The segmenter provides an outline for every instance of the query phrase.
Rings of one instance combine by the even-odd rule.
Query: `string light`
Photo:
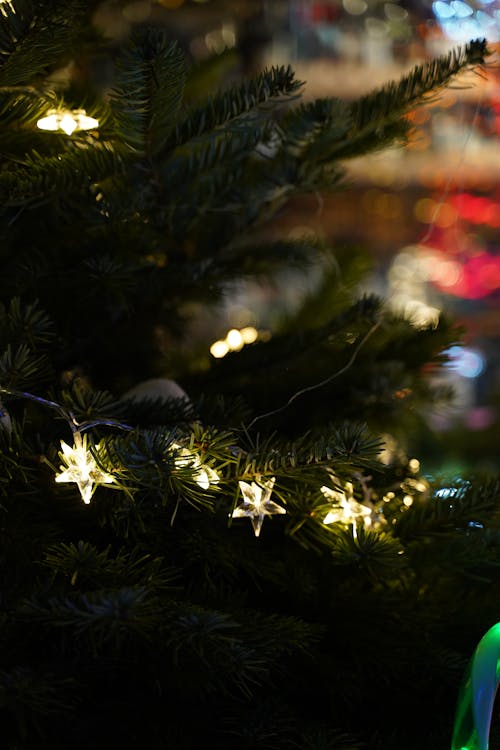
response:
[[[211,345],[210,352],[214,358],[222,358],[230,351],[239,351],[244,345],[253,343],[259,338],[265,338],[260,336],[258,331],[252,326],[247,326],[241,329],[231,329],[227,334],[225,338],[218,340]]]
[[[232,513],[232,518],[246,517],[250,518],[253,528],[255,536],[259,537],[265,516],[270,516],[276,514],[285,514],[286,510],[270,499],[275,481],[275,477],[264,480],[257,476],[257,481],[250,484],[243,481],[239,481],[239,486],[243,496],[243,502],[234,509]]]
[[[101,469],[97,464],[95,459],[88,446],[87,435],[82,436],[77,430],[74,434],[75,443],[72,447],[61,440],[61,448],[60,457],[63,463],[60,467],[61,471],[55,477],[56,483],[77,483],[83,502],[88,505],[98,484],[111,484],[115,482],[114,477]]]
[[[221,480],[217,472],[206,464],[202,464],[201,459],[193,452],[186,448],[183,448],[175,442],[172,447],[180,452],[173,462],[177,468],[189,467],[193,469],[193,473],[195,480],[200,487],[205,490],[209,489],[211,485],[216,484]]]
[[[361,519],[366,527],[372,526],[372,515],[373,509],[357,502],[352,496],[348,497],[344,492],[333,490],[326,486],[322,486],[321,491],[326,497],[332,501],[332,508],[328,513],[323,520],[324,525],[338,522],[355,525],[357,520]],[[352,486],[349,482],[347,488],[350,495],[350,489]]]
[[[359,520],[365,528],[375,528],[385,524],[385,519],[378,509],[367,496],[366,503],[360,503],[354,499],[354,488],[352,482],[346,482],[343,490],[335,490],[327,486],[320,487],[322,494],[331,501],[332,507],[323,520],[323,524],[341,523],[352,528],[353,536],[357,538],[357,524]],[[363,491],[365,495],[372,492],[366,486]]]
[[[37,121],[37,128],[49,131],[62,131],[69,135],[76,131],[89,130],[97,128],[99,124],[98,120],[87,115],[85,110],[60,110],[52,110],[45,116]]]

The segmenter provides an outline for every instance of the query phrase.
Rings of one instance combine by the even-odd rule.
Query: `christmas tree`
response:
[[[375,296],[356,297],[357,261],[337,254],[319,238],[281,236],[273,220],[292,196],[340,187],[347,159],[406,141],[410,126],[406,115],[465,71],[482,67],[488,54],[485,41],[474,41],[410,72],[405,78],[350,103],[332,99],[300,103],[300,84],[289,67],[277,67],[224,87],[207,89],[214,65],[190,66],[179,46],[160,28],[138,28],[125,42],[110,44],[92,25],[93,4],[80,0],[11,0],[0,5],[1,231],[0,385],[1,601],[0,722],[3,745],[11,750],[119,747],[181,750],[195,747],[337,749],[446,747],[450,739],[454,704],[464,665],[479,637],[498,617],[500,539],[497,512],[500,486],[495,479],[475,477],[442,487],[424,479],[404,437],[421,426],[423,409],[438,396],[428,376],[446,360],[442,352],[460,335],[446,316],[428,323],[397,315]],[[233,352],[216,359],[189,334],[190,315],[208,316],[239,279],[270,277],[282,267],[307,270],[313,263],[324,269],[319,283],[268,337],[254,330],[233,332]]]

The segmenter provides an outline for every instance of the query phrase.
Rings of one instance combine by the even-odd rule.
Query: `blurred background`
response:
[[[471,469],[496,470],[500,431],[500,72],[496,53],[482,75],[472,74],[412,114],[414,129],[409,145],[348,163],[345,191],[296,198],[279,217],[280,226],[293,234],[318,233],[342,254],[354,253],[365,271],[358,290],[381,294],[396,309],[412,315],[416,325],[428,325],[449,312],[466,330],[460,346],[451,347],[445,372],[436,377],[445,386],[454,387],[453,403],[435,409],[426,416],[433,435],[414,447],[429,474],[452,475]],[[111,0],[100,5],[94,21],[107,36],[120,40],[137,24],[160,24],[178,40],[193,63],[211,60],[216,81],[218,64],[227,79],[254,74],[269,65],[291,64],[304,85],[304,99],[332,96],[350,99],[403,75],[408,69],[469,40],[485,36],[494,51],[500,40],[500,0],[405,0],[390,2],[381,0]],[[307,274],[288,271],[270,283],[241,285],[229,295],[216,319],[198,321],[191,334],[218,358],[258,338],[270,337],[282,318],[317,284],[323,269],[313,267]]]

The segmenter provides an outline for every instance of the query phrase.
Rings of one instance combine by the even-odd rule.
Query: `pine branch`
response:
[[[62,598],[53,597],[45,604],[34,599],[27,600],[19,614],[20,617],[29,621],[36,621],[50,629],[57,628],[69,630],[74,637],[83,637],[87,639],[92,650],[96,652],[108,645],[118,651],[132,639],[147,639],[158,627],[160,620],[160,613],[158,604],[144,586],[128,586],[107,591],[100,591],[88,595],[80,594]]]
[[[0,89],[5,86],[28,83],[37,76],[45,74],[50,70],[61,64],[63,59],[68,58],[77,38],[81,35],[87,10],[87,3],[83,0],[68,0],[62,9],[61,5],[48,0],[43,5],[26,0],[14,0],[13,11],[6,2],[0,14],[0,61]]]
[[[38,493],[36,467],[33,462],[32,457],[35,453],[33,446],[27,443],[24,437],[24,425],[12,420],[12,430],[8,431],[0,427],[0,495],[5,499],[6,507],[16,503],[20,496],[26,497],[30,494]],[[2,394],[2,399],[6,398]],[[0,510],[4,509],[0,505]]]
[[[85,138],[79,144],[75,142],[59,155],[47,157],[34,151],[20,159],[17,163],[5,165],[0,172],[0,196],[4,206],[10,207],[35,203],[40,204],[52,201],[58,197],[66,197],[70,194],[80,194],[89,191],[90,184],[122,171],[122,159],[110,143],[94,141],[87,143]]]
[[[172,141],[168,143],[168,148],[174,148],[231,123],[234,132],[240,128],[247,129],[249,124],[251,129],[255,130],[256,118],[260,119],[258,108],[262,109],[267,120],[271,108],[295,96],[302,84],[296,81],[291,67],[280,66],[266,70],[257,77],[240,85],[209,99],[205,104],[193,110],[186,119],[176,126]]]
[[[18,296],[12,299],[7,307],[0,304],[0,347],[4,347],[8,344],[25,344],[32,348],[51,343],[55,337],[54,322],[40,307],[38,301],[31,303],[23,304]]]
[[[67,409],[69,413],[73,414],[78,423],[88,421],[112,419],[118,417],[123,410],[122,406],[118,403],[112,394],[106,391],[94,390],[87,384],[78,381],[78,378],[62,391],[61,396],[56,396],[54,400],[58,402]]]
[[[0,117],[2,124],[2,139],[8,143],[9,132],[5,132],[8,125],[17,130],[21,130],[23,126],[32,124],[50,109],[59,107],[60,99],[54,92],[36,89],[35,87],[3,86],[0,90]],[[31,138],[36,135],[36,131],[25,133],[25,139],[27,143],[31,143]]]
[[[120,436],[102,440],[99,445],[99,450],[96,456],[100,465],[106,470],[113,471],[122,486],[133,493],[139,493],[139,497],[151,496],[159,499],[162,505],[173,508],[172,520],[180,503],[187,503],[195,508],[212,511],[214,506],[214,495],[212,487],[208,490],[200,485],[200,463],[203,464],[204,457],[194,454],[188,455],[183,451],[191,445],[185,446],[177,430],[169,431],[163,428],[131,432],[124,437]]]
[[[16,666],[0,671],[0,705],[5,712],[14,716],[17,723],[21,737],[25,739],[32,738],[34,732],[38,733],[48,717],[61,716],[71,710],[78,701],[76,690],[76,680],[47,672],[28,666]]]
[[[135,36],[130,44],[117,60],[115,81],[110,100],[111,109],[117,133],[132,152],[138,155],[146,155],[151,158],[157,155],[163,148],[174,126],[182,99],[185,76],[185,67],[183,55],[176,44],[167,42],[166,33],[156,30],[150,30]]]
[[[338,152],[334,150],[330,153],[337,158],[347,146],[352,155],[356,154],[356,144],[360,143],[363,153],[368,153],[370,138],[374,139],[376,149],[387,143],[386,137],[393,133],[397,139],[404,138],[404,125],[401,131],[396,124],[397,120],[416,106],[433,100],[438,92],[462,72],[484,65],[485,59],[490,53],[485,40],[478,39],[462,47],[458,47],[428,63],[416,67],[399,81],[388,84],[354,102],[350,108],[351,125],[348,136],[348,144],[340,144]],[[382,132],[382,141],[377,134]]]
[[[407,564],[403,548],[399,541],[387,533],[366,529],[361,524],[354,535],[352,529],[335,529],[336,540],[332,546],[332,556],[336,565],[351,566],[362,570],[372,577],[377,578],[388,576],[392,577],[400,574]]]
[[[324,726],[319,726],[315,724],[310,727],[303,728],[301,736],[297,742],[292,741],[291,748],[298,750],[363,750],[365,742],[361,740],[333,728],[328,725]]]
[[[323,434],[316,437],[308,433],[294,441],[281,441],[275,434],[263,439],[257,438],[254,444],[246,451],[238,453],[235,462],[230,468],[231,475],[243,479],[253,478],[258,475],[268,476],[276,474],[282,477],[293,477],[310,481],[311,477],[317,474],[319,469],[330,468],[341,472],[352,471],[356,468],[375,470],[380,469],[380,465],[376,458],[383,446],[381,440],[369,434],[365,425],[345,424],[338,427],[332,426]]]
[[[25,344],[21,344],[17,346],[11,346],[10,343],[0,355],[0,386],[4,388],[10,388],[19,390],[28,389],[39,384],[44,381],[50,379],[53,373],[52,364],[48,357],[44,354],[39,354],[32,351],[30,347]]]
[[[363,97],[351,105],[351,114],[357,134],[368,127],[374,129],[382,124],[394,121],[430,96],[434,96],[462,72],[484,64],[487,56],[491,54],[484,39],[478,39],[462,47],[455,48],[448,53],[425,64],[417,66],[397,83],[393,82]]]
[[[191,217],[200,197],[207,205],[220,203],[228,187],[234,180],[233,176],[243,161],[256,147],[263,135],[263,130],[253,128],[243,132],[234,132],[224,127],[210,134],[208,138],[192,142],[175,150],[161,167],[161,179],[166,186],[176,184],[182,188],[180,196],[176,196],[175,206],[189,205]]]
[[[402,515],[395,526],[394,533],[406,542],[424,535],[448,534],[459,528],[466,529],[470,522],[484,523],[493,517],[496,526],[499,520],[500,480],[493,478],[487,480],[476,477],[473,483],[467,480],[452,482],[446,486],[436,488],[433,497],[429,500],[416,503],[410,508],[408,512]]]
[[[76,543],[60,543],[50,546],[46,551],[42,566],[48,569],[53,577],[61,579],[66,587],[71,586],[88,592],[110,587],[118,588],[129,585],[140,585],[143,580],[148,580],[148,589],[152,592],[166,591],[174,588],[177,574],[173,569],[164,567],[163,558],[155,558],[148,554],[141,554],[137,547],[130,551],[123,548],[113,552],[110,545],[101,552],[90,542],[80,541]]]
[[[249,244],[248,241],[233,244],[222,249],[212,261],[213,271],[215,278],[219,277],[224,278],[237,277],[241,278],[247,275],[254,277],[267,275],[273,271],[275,267],[281,266],[286,259],[287,268],[304,270],[311,266],[317,258],[322,246],[322,241],[316,238],[306,237],[298,240],[285,239]],[[210,277],[210,268],[208,273]]]

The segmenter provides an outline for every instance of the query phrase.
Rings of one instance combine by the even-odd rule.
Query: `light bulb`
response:
[[[51,110],[45,117],[41,118],[36,122],[39,129],[50,131],[57,131],[61,130],[69,135],[76,131],[88,130],[97,128],[99,124],[98,120],[87,115],[85,110],[73,110],[75,111],[63,110],[59,111]]]

